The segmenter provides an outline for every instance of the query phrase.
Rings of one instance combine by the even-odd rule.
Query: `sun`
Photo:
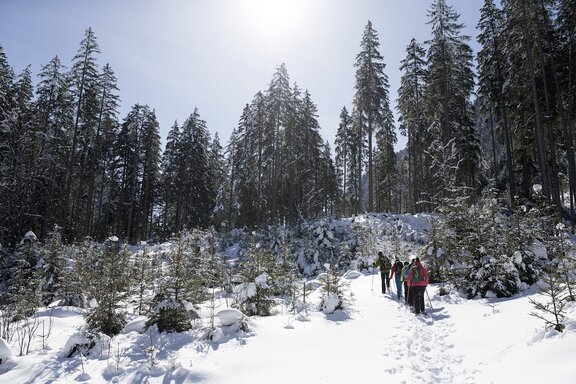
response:
[[[302,24],[307,14],[306,4],[310,2],[305,0],[244,0],[240,2],[242,8],[241,17],[247,27],[255,33],[271,37],[286,37],[301,33]]]

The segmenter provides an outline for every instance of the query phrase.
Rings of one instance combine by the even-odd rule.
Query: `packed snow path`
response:
[[[427,315],[417,317],[405,306],[397,301],[395,292],[384,295],[380,293],[380,276],[377,272],[374,277],[367,275],[350,281],[350,290],[353,295],[347,311],[328,315],[318,312],[310,312],[309,321],[296,320],[290,315],[262,318],[252,322],[255,336],[221,345],[218,351],[209,349],[202,358],[192,362],[192,370],[197,372],[204,382],[217,383],[261,383],[273,381],[279,383],[309,382],[314,383],[347,383],[366,382],[374,380],[389,383],[474,383],[472,376],[466,371],[460,371],[462,358],[453,352],[453,347],[448,340],[454,324],[442,308],[431,309],[427,301]],[[252,359],[242,359],[241,355],[257,357]],[[283,332],[278,333],[278,327],[284,327]],[[203,373],[195,371],[194,365]]]

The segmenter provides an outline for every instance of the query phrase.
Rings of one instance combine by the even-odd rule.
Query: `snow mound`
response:
[[[0,338],[0,359],[3,360],[11,357],[13,353],[8,343],[2,338]]]
[[[29,242],[37,242],[37,237],[33,231],[28,231],[21,240],[20,245],[22,245]]]
[[[83,345],[84,346],[91,344],[87,337],[79,333],[77,333],[71,336],[70,336],[61,352],[63,357],[68,357],[76,352],[81,350]]]
[[[215,315],[223,326],[229,326],[240,322],[244,315],[241,311],[231,308],[225,308],[227,309],[222,309],[218,311]]]
[[[343,278],[351,280],[355,279],[361,276],[362,275],[359,271],[355,271],[351,270],[352,271],[347,271],[343,276]]]
[[[133,320],[126,324],[126,325],[123,330],[123,333],[137,332],[138,333],[144,333],[145,325],[146,321],[146,317],[140,316]]]

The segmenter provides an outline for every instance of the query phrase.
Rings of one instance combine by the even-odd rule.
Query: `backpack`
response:
[[[419,282],[424,281],[424,275],[420,272],[420,268],[418,266],[414,266],[416,267],[413,267],[410,273],[411,273],[411,283]]]
[[[390,270],[392,266],[390,260],[387,258],[385,258],[384,265],[384,269],[389,271]]]
[[[403,263],[401,261],[397,261],[395,264],[395,268],[397,276],[399,277],[401,276],[401,272],[403,268]]]
[[[389,271],[391,267],[391,263],[390,262],[386,257],[383,257],[378,259],[379,266],[381,270],[382,271]]]

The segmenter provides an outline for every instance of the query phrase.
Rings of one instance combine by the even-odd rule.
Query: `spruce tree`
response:
[[[263,156],[265,160],[263,167],[263,171],[266,176],[263,192],[269,196],[269,206],[266,207],[270,215],[270,223],[277,223],[279,216],[281,193],[281,178],[283,174],[282,163],[282,145],[290,107],[289,105],[292,93],[289,76],[285,64],[281,64],[277,69],[273,76],[266,93],[266,121],[262,138],[263,146]]]
[[[214,199],[214,210],[211,217],[211,223],[220,228],[225,221],[225,202],[226,198],[225,189],[225,160],[222,147],[218,133],[216,133],[210,145],[208,161],[208,168],[210,172],[209,180],[211,181],[210,192]]]
[[[478,27],[481,31],[477,38],[482,47],[478,54],[479,96],[484,100],[483,104],[490,115],[495,114],[494,119],[497,125],[499,136],[504,136],[504,143],[506,162],[506,177],[508,181],[509,205],[514,204],[516,192],[512,139],[508,116],[509,107],[504,93],[506,56],[504,34],[505,23],[503,12],[497,8],[492,0],[486,0],[481,10],[481,16]]]
[[[61,228],[56,224],[53,229],[49,234],[42,251],[43,264],[42,267],[42,300],[45,305],[48,305],[56,300],[61,298],[62,289],[67,271],[67,260],[65,259],[64,246],[62,242],[62,237]]]
[[[87,169],[88,174],[93,176],[89,178],[86,193],[87,206],[84,218],[83,234],[89,236],[95,236],[94,222],[106,229],[107,223],[102,220],[104,215],[103,208],[105,196],[110,193],[110,179],[114,178],[110,173],[113,156],[112,149],[112,143],[118,133],[117,110],[119,106],[119,100],[117,82],[115,75],[110,65],[106,64],[99,76],[98,93],[97,97],[98,111],[92,149],[89,154]],[[100,233],[100,239],[109,232],[105,230]]]
[[[160,170],[160,145],[159,126],[154,112],[146,105],[140,105],[136,104],[125,119],[120,131],[115,150],[115,164],[114,175],[117,179],[118,185],[118,206],[114,208],[121,214],[116,218],[118,230],[120,235],[132,241],[147,239],[152,233],[152,216]]]
[[[452,166],[457,168],[457,174],[456,185],[468,187],[475,187],[478,179],[479,148],[473,122],[473,114],[470,99],[473,90],[474,80],[472,65],[472,50],[468,44],[470,37],[462,34],[463,25],[458,20],[460,15],[443,0],[437,0],[432,3],[428,13],[432,30],[432,37],[428,43],[427,62],[428,60],[426,86],[424,92],[426,112],[429,119],[428,137],[433,141],[427,144],[431,152],[435,150],[444,150],[451,141],[455,143],[455,148]],[[439,191],[444,182],[440,175],[434,175],[435,183],[431,189]],[[442,157],[446,156],[431,153],[432,157]],[[449,192],[444,189],[443,195]]]
[[[9,90],[10,97],[10,103],[6,105],[4,112],[4,118],[0,123],[1,140],[0,145],[0,167],[2,178],[0,185],[0,195],[2,211],[0,215],[0,228],[3,232],[5,241],[11,248],[15,247],[20,237],[28,229],[34,226],[32,204],[33,192],[37,174],[36,159],[36,154],[40,146],[39,136],[34,123],[32,106],[33,88],[29,66],[16,79],[13,85]]]
[[[205,121],[201,119],[197,108],[184,123],[182,127],[178,164],[178,172],[180,179],[178,187],[179,191],[178,202],[182,207],[182,222],[177,229],[188,228],[205,227],[209,225],[210,219],[214,206],[215,193],[212,189],[211,171],[209,167],[209,148],[210,136]]]
[[[237,302],[236,304],[243,313],[249,315],[270,316],[274,301],[272,283],[272,277],[276,268],[274,255],[270,250],[265,248],[258,242],[252,241],[247,251],[246,257],[242,259],[238,267],[238,271],[242,279],[242,283],[234,288]]]
[[[409,187],[408,202],[409,212],[419,212],[424,206],[419,203],[422,198],[421,194],[426,188],[425,181],[430,179],[425,175],[430,161],[426,154],[425,145],[430,141],[426,136],[426,126],[424,96],[424,91],[426,76],[425,49],[413,38],[406,49],[406,57],[402,60],[400,69],[403,73],[400,82],[398,93],[397,108],[399,112],[400,132],[407,137],[408,165],[408,183]]]
[[[42,304],[41,290],[42,288],[42,275],[40,263],[41,259],[41,250],[40,245],[36,236],[33,232],[27,232],[16,248],[16,253],[18,257],[17,263],[14,267],[14,280],[10,288],[11,293],[10,297],[12,312],[14,315],[14,320],[20,320],[33,314]]]
[[[92,281],[92,305],[85,315],[89,333],[92,337],[96,337],[97,333],[102,333],[109,336],[113,336],[119,333],[127,322],[125,313],[121,302],[126,299],[128,290],[129,280],[129,270],[128,265],[131,254],[127,245],[120,242],[115,236],[106,240],[100,253],[98,260],[97,269],[90,274],[90,278]]]
[[[178,174],[179,142],[181,138],[180,127],[176,121],[167,135],[165,149],[162,155],[161,166],[161,200],[163,205],[161,222],[163,236],[167,237],[176,232],[176,225],[180,222],[181,212],[181,208],[180,204],[174,204],[177,199],[177,193]]]
[[[35,119],[41,139],[41,143],[37,161],[38,173],[38,182],[35,186],[34,194],[35,208],[37,214],[42,217],[39,234],[41,238],[45,238],[47,233],[53,229],[54,225],[64,223],[62,204],[63,204],[65,169],[67,160],[67,152],[71,145],[71,138],[68,133],[72,131],[74,114],[73,107],[73,98],[70,89],[70,79],[66,74],[66,67],[62,65],[60,59],[56,56],[40,70],[34,106]]]
[[[89,159],[90,151],[94,145],[94,140],[98,119],[99,105],[98,101],[100,78],[98,67],[96,61],[96,56],[100,51],[95,34],[89,27],[85,32],[84,38],[81,42],[77,54],[74,56],[70,74],[72,84],[71,88],[74,98],[74,123],[70,134],[72,138],[70,147],[68,148],[65,169],[63,200],[64,234],[68,242],[81,233],[83,219],[87,210],[86,201],[81,197],[88,193],[86,189],[94,175],[86,173]]]
[[[157,325],[159,332],[181,332],[191,329],[192,325],[184,302],[197,300],[202,284],[198,279],[199,265],[199,259],[195,256],[198,251],[198,236],[184,229],[178,236],[171,238],[171,247],[167,255],[166,271],[158,283],[158,290],[151,304],[152,308],[150,317],[146,323],[146,327]]]
[[[393,116],[389,106],[389,86],[388,77],[384,72],[385,65],[382,57],[378,50],[379,45],[378,36],[370,21],[365,28],[360,46],[361,50],[356,59],[356,76],[354,105],[360,137],[359,161],[357,165],[361,174],[361,167],[363,156],[363,142],[366,137],[368,189],[368,202],[367,207],[368,211],[373,211],[375,187],[374,180],[374,158],[373,154],[374,144],[373,139],[375,133],[380,136],[379,150],[383,153],[381,159],[383,163],[381,171],[385,173],[394,166],[389,164],[394,155],[389,153],[396,141],[393,123]]]
[[[335,163],[338,186],[339,190],[341,193],[338,203],[340,212],[345,216],[349,213],[349,186],[348,181],[350,177],[349,174],[351,170],[351,148],[352,144],[350,139],[352,126],[351,118],[345,106],[343,107],[340,114],[340,122],[336,133],[335,146]]]

